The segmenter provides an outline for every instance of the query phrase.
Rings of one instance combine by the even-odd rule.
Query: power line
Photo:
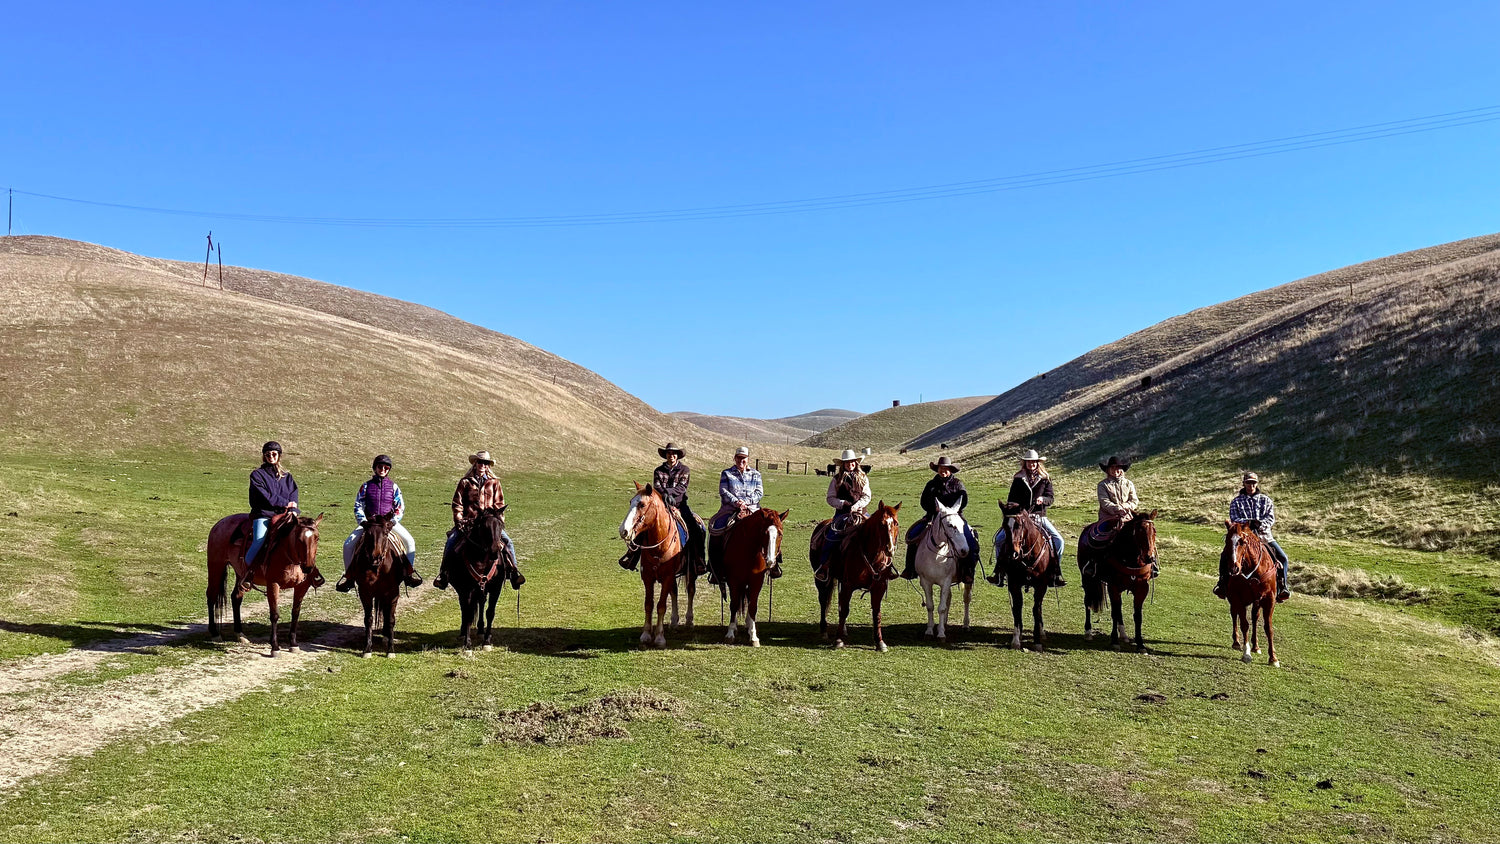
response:
[[[811,212],[922,201],[1037,188],[1101,180],[1269,156],[1469,126],[1500,120],[1500,105],[1491,106],[1250,142],[1081,166],[916,187],[768,202],[706,206],[664,210],[544,216],[479,218],[373,218],[270,215],[165,208],[85,199],[18,190],[14,193],[42,199],[137,212],[262,223],[374,228],[509,228],[608,225],[698,221]]]

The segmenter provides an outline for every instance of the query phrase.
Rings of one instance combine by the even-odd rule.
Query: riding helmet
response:
[[[278,441],[269,441],[263,445],[262,452],[264,454],[268,452],[273,452],[282,453],[282,448]]]
[[[386,466],[388,468],[393,468],[392,460],[387,454],[379,454],[374,459],[372,463],[372,471],[382,465]]]

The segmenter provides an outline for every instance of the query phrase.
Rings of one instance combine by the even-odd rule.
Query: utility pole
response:
[[[8,188],[8,202],[7,225],[7,236],[12,235],[13,219],[13,188]]]
[[[219,274],[219,289],[223,291],[223,274],[222,251],[222,243],[216,245],[216,253],[218,258]]]
[[[209,264],[213,254],[214,248],[211,231],[207,234],[208,243],[202,282],[205,287]]]

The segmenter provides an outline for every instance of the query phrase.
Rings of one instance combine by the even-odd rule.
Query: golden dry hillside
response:
[[[243,455],[271,437],[282,441],[290,453],[321,461],[365,459],[374,451],[389,451],[410,465],[451,465],[473,449],[487,448],[508,466],[591,460],[638,465],[655,461],[654,446],[671,438],[697,448],[725,448],[721,437],[656,411],[595,373],[509,336],[464,322],[433,309],[309,279],[226,266],[224,291],[200,287],[201,267],[144,257],[77,241],[31,236],[0,238],[0,275],[6,294],[0,314],[0,404],[5,432],[0,446],[98,454],[118,449],[183,447]]]

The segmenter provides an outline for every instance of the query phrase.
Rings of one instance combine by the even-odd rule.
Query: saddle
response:
[[[1080,545],[1084,548],[1091,550],[1100,551],[1105,549],[1119,532],[1124,524],[1118,519],[1107,519],[1095,523],[1086,528],[1080,539]]]
[[[706,529],[707,533],[713,537],[720,537],[727,534],[738,521],[739,517],[737,512],[730,512],[727,516],[722,526],[715,526],[713,519],[707,524]],[[680,516],[674,509],[674,515],[678,515],[680,524]]]

